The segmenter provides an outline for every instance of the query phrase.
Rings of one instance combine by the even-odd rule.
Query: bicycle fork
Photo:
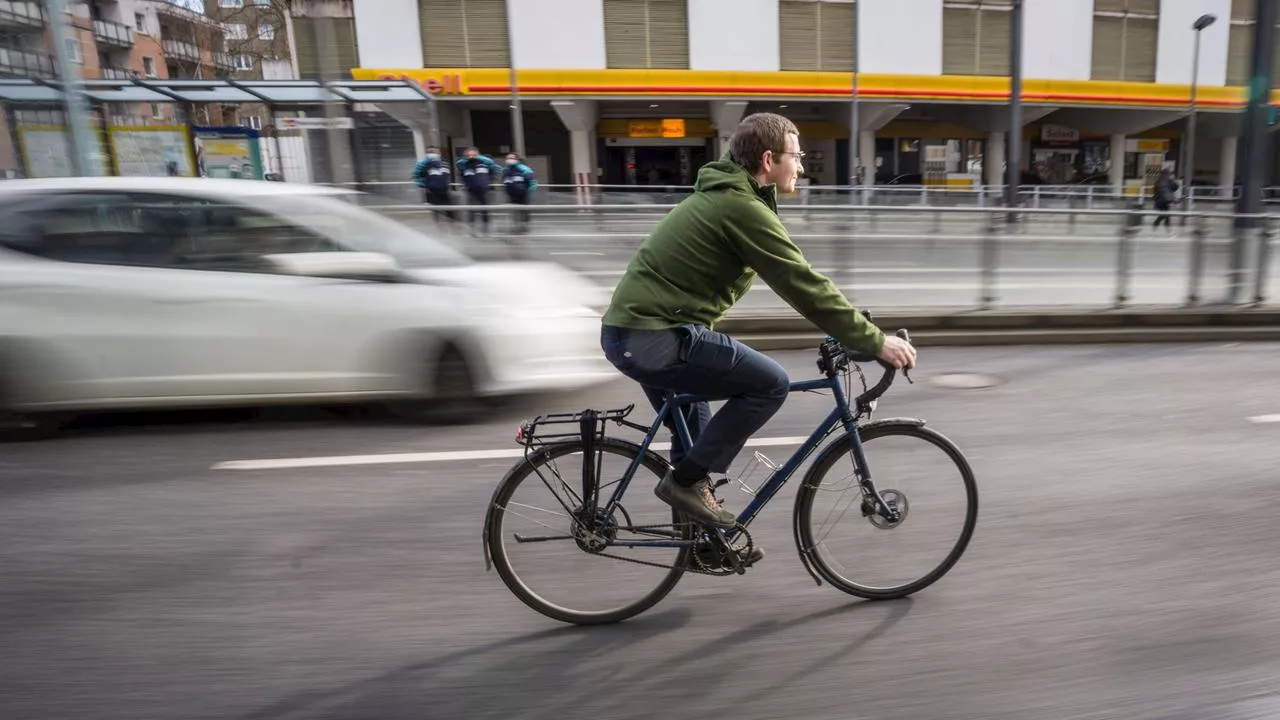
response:
[[[871,471],[867,463],[863,445],[856,425],[851,421],[846,421],[845,427],[851,438],[850,454],[854,467],[854,471],[864,495],[863,516],[870,514],[867,510],[867,500],[872,504],[871,512],[878,513],[890,523],[896,523],[901,520],[900,513],[897,508],[889,504],[883,497],[873,482]]]

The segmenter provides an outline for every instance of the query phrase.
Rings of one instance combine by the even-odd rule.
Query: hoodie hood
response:
[[[776,212],[777,208],[776,197],[776,185],[760,185],[757,180],[748,173],[745,168],[732,160],[727,151],[719,160],[706,164],[700,168],[694,186],[695,192],[741,192],[758,197]]]

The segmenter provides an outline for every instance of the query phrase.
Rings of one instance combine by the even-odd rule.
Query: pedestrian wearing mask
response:
[[[530,167],[523,163],[519,155],[515,153],[509,153],[506,158],[502,177],[505,189],[510,203],[518,205],[529,205],[533,191],[537,188],[537,184],[534,172]],[[522,234],[527,233],[530,219],[530,212],[526,210],[516,210],[514,232]]]
[[[426,203],[438,208],[452,206],[450,193],[451,175],[451,168],[443,161],[439,148],[432,146],[427,148],[424,156],[416,165],[410,177],[424,192]],[[456,220],[453,210],[436,209],[435,212],[437,224],[442,216],[451,221]]]
[[[469,147],[466,151],[465,156],[457,161],[467,193],[469,205],[487,206],[492,176],[503,171],[490,157],[479,153],[477,147]],[[488,210],[472,210],[468,218],[473,230],[478,216],[483,224],[483,234],[488,235],[490,218]]]

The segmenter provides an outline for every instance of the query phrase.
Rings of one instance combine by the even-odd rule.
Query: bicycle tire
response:
[[[978,490],[970,464],[959,447],[941,433],[925,427],[921,421],[888,419],[867,424],[859,429],[859,437],[867,444],[876,439],[893,436],[914,437],[930,443],[944,452],[957,467],[965,485],[967,504],[964,524],[955,544],[940,564],[931,571],[918,579],[892,588],[872,588],[852,582],[835,571],[819,552],[813,540],[812,515],[813,505],[823,478],[838,459],[849,456],[851,442],[849,435],[843,435],[830,443],[821,451],[806,474],[797,494],[794,515],[797,546],[803,557],[823,580],[845,593],[869,600],[886,600],[906,597],[930,586],[951,570],[966,550],[976,526],[978,510]]]
[[[668,595],[682,576],[691,550],[686,547],[679,550],[670,570],[656,588],[634,603],[606,611],[580,611],[561,606],[544,599],[525,584],[511,566],[502,538],[502,519],[505,513],[505,506],[522,482],[533,473],[534,468],[562,456],[582,451],[581,440],[551,444],[537,451],[511,469],[497,487],[486,514],[486,547],[501,578],[510,591],[527,606],[550,618],[574,625],[593,625],[617,623],[644,612]],[[595,440],[596,448],[603,452],[613,452],[631,461],[640,453],[638,444],[614,438]],[[647,451],[642,459],[642,465],[660,477],[671,467],[669,463],[651,451]],[[672,522],[683,526],[683,539],[692,539],[692,524],[683,519],[683,513],[672,509]],[[644,491],[649,489],[629,486],[628,491]]]

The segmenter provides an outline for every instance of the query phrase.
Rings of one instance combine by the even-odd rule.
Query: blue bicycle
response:
[[[764,467],[768,476],[754,489],[739,475],[735,480],[752,498],[730,530],[701,525],[653,497],[652,489],[671,465],[655,451],[655,439],[665,423],[690,447],[689,428],[677,408],[702,399],[696,396],[671,394],[648,427],[626,419],[635,406],[609,410],[546,414],[521,424],[516,439],[525,449],[524,457],[503,478],[490,501],[483,529],[486,570],[494,566],[509,589],[529,607],[549,617],[572,624],[617,623],[647,610],[667,595],[686,572],[717,577],[744,573],[758,556],[748,526],[810,456],[817,452],[796,494],[791,528],[803,566],[819,586],[822,580],[849,594],[872,600],[900,598],[930,586],[950,570],[965,551],[977,521],[978,493],[972,470],[962,451],[944,436],[912,418],[870,419],[877,402],[895,380],[896,369],[876,358],[854,354],[829,337],[820,345],[817,366],[823,378],[791,383],[791,393],[830,393],[836,406],[781,467],[756,451],[752,471]],[[905,456],[889,473],[893,484],[874,481],[864,444],[891,446],[891,441],[907,441]],[[939,471],[924,471],[925,480],[908,495],[905,475],[926,468],[929,459],[940,460]],[[645,433],[639,443],[604,434],[609,422]],[[878,362],[886,372],[870,390],[858,363]],[[944,474],[953,478],[938,484],[950,496],[927,502],[918,495]],[[654,476],[636,499],[626,492],[641,470]],[[847,531],[866,535],[845,537],[824,525],[851,517]],[[907,548],[881,548],[885,541],[909,538]],[[863,393],[852,397],[852,374],[856,369]],[[855,554],[848,565],[834,555],[842,548]],[[524,493],[550,493],[550,500],[524,499]],[[855,564],[858,575],[884,575],[873,581],[853,579]],[[521,555],[527,549],[539,551],[526,566]],[[622,577],[596,577],[597,572],[619,570]],[[917,556],[926,558],[922,567],[906,569]],[[827,499],[836,497],[833,509],[824,509]],[[546,581],[535,580],[542,571],[551,575]],[[514,527],[527,520],[530,530]]]

